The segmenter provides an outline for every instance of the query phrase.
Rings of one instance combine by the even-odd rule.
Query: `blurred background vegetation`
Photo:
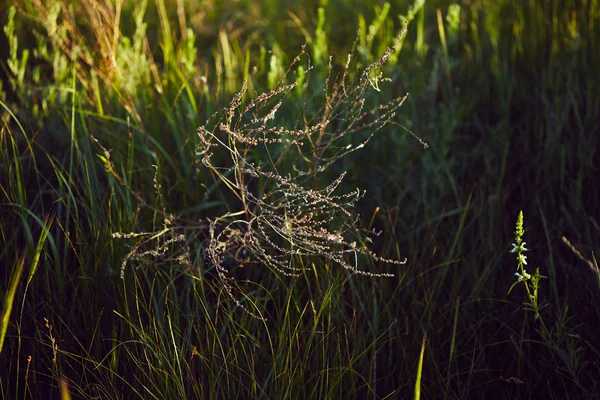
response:
[[[0,85],[0,285],[3,304],[0,392],[2,398],[62,396],[116,398],[409,398],[419,391],[426,398],[592,398],[599,397],[600,358],[597,329],[600,316],[600,276],[594,255],[600,239],[599,150],[600,126],[600,3],[596,0],[351,1],[347,0],[256,1],[116,0],[35,0],[0,3]],[[381,72],[390,79],[374,83],[366,100],[372,108],[410,93],[393,120],[360,151],[332,166],[322,185],[347,170],[343,190],[366,189],[357,209],[364,226],[380,231],[372,246],[383,257],[409,260],[405,266],[367,265],[366,270],[395,273],[395,278],[370,280],[317,260],[301,278],[287,278],[256,265],[233,270],[266,313],[266,323],[246,314],[225,296],[202,252],[207,231],[198,221],[217,216],[232,207],[196,156],[197,128],[226,106],[247,80],[246,101],[283,84],[300,81],[277,114],[278,125],[296,129],[300,116],[315,113],[329,76],[344,66],[351,52],[357,69],[375,62],[390,45],[393,51]],[[121,280],[119,270],[129,250],[126,242],[112,238],[114,232],[159,231],[161,206],[188,223],[185,234],[194,268],[182,268],[174,261],[139,260]],[[509,251],[518,210],[524,210],[529,266],[541,268],[542,325],[523,305],[525,294],[519,286],[509,293],[517,263]],[[307,54],[293,64],[305,44]],[[426,150],[408,130],[428,144]]]

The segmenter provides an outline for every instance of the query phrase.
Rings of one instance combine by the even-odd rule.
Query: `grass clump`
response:
[[[196,153],[215,180],[215,190],[228,189],[228,194],[219,193],[228,209],[224,215],[208,218],[206,253],[208,266],[214,267],[224,288],[237,305],[257,318],[256,311],[251,311],[235,298],[225,263],[241,266],[248,264],[262,265],[286,276],[298,277],[310,268],[298,266],[320,259],[328,264],[336,264],[356,274],[372,277],[394,277],[389,273],[376,273],[359,269],[359,257],[366,257],[374,261],[399,265],[407,263],[378,256],[366,246],[367,237],[357,236],[361,229],[352,208],[365,192],[335,193],[347,173],[344,172],[323,188],[318,188],[321,175],[342,158],[364,147],[377,131],[382,130],[394,117],[407,96],[394,99],[373,109],[367,109],[367,94],[374,89],[372,73],[384,65],[393,49],[389,47],[378,60],[360,72],[352,83],[351,61],[354,54],[349,55],[345,68],[338,76],[332,76],[332,66],[326,80],[318,111],[311,113],[312,104],[305,104],[293,130],[277,124],[278,112],[287,96],[293,96],[297,81],[257,96],[244,105],[243,100],[247,95],[247,87],[245,83],[222,113],[215,115],[204,125],[197,129],[199,144]],[[149,256],[165,259],[165,253],[171,244],[185,241],[184,235],[174,236],[173,230],[184,230],[185,226],[170,227],[174,222],[174,217],[167,214],[155,174],[155,189],[162,208],[164,225],[160,232],[113,234],[115,238],[139,238],[145,236],[156,242],[155,249],[142,251],[139,243],[124,259],[121,271],[122,277],[128,261]],[[177,259],[190,266],[189,250]],[[212,160],[218,156],[226,165],[214,166]],[[294,61],[292,67],[305,56],[304,50]],[[261,152],[265,161],[255,158]]]

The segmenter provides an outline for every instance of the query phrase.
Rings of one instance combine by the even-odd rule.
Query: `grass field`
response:
[[[502,398],[533,399],[600,398],[600,273],[596,256],[600,239],[600,78],[600,2],[596,0],[500,0],[384,2],[337,0],[264,1],[108,0],[19,0],[0,3],[0,156],[0,398],[309,399],[465,399]]]

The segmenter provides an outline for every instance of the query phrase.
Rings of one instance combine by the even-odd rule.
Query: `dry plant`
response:
[[[296,277],[304,273],[299,260],[317,258],[328,264],[336,264],[354,273],[370,277],[393,277],[393,273],[375,273],[359,268],[360,261],[365,259],[399,266],[407,261],[382,258],[368,248],[369,236],[362,234],[353,207],[365,193],[358,190],[348,193],[337,193],[346,171],[321,188],[319,176],[344,156],[364,147],[374,135],[391,121],[407,96],[397,98],[368,110],[366,96],[379,91],[378,83],[385,80],[380,71],[393,49],[389,48],[380,59],[357,73],[350,71],[353,60],[352,51],[344,68],[336,75],[330,59],[322,94],[315,95],[305,102],[302,112],[293,129],[277,125],[278,113],[294,96],[294,90],[300,83],[283,84],[285,78],[305,56],[308,64],[307,75],[313,70],[304,49],[294,61],[275,89],[244,103],[248,88],[245,83],[221,114],[214,115],[197,130],[199,145],[196,154],[214,178],[216,187],[226,186],[231,195],[221,195],[229,212],[215,218],[207,218],[208,232],[205,248],[206,261],[216,269],[225,290],[236,304],[254,317],[263,318],[244,307],[233,292],[232,278],[227,265],[245,265],[250,263],[267,266],[284,275]],[[164,211],[164,229],[158,232],[125,234],[116,233],[115,237],[144,237],[123,260],[123,270],[129,261],[147,256],[166,257],[167,246],[175,242],[185,242],[185,237],[175,234],[174,222]],[[157,239],[156,248],[143,251],[140,245]],[[189,263],[188,250],[175,258],[184,263]],[[310,115],[311,106],[316,102],[318,111]],[[155,187],[160,197],[160,187],[156,181]]]
[[[178,233],[182,227],[174,226],[175,218],[172,214],[167,214],[164,204],[164,200],[161,193],[161,187],[158,181],[158,166],[155,166],[154,187],[161,208],[158,210],[162,220],[162,229],[155,232],[136,232],[126,233],[116,232],[112,234],[113,238],[126,239],[136,238],[137,242],[123,260],[121,264],[121,278],[124,278],[125,269],[129,262],[135,260],[139,260],[152,259],[155,266],[158,263],[174,263],[191,267],[190,251],[184,233]],[[147,207],[153,208],[137,196],[136,197]]]

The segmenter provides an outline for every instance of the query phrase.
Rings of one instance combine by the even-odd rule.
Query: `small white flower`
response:
[[[512,253],[519,252],[519,253],[524,252],[529,250],[525,247],[526,242],[523,242],[519,245],[512,243],[513,248],[509,251]]]
[[[523,279],[523,275],[522,275],[518,272],[515,273],[515,274],[518,278],[518,282],[521,282]]]
[[[527,280],[531,278],[531,275],[529,274],[525,271],[523,271],[523,275],[518,272],[515,273],[515,274],[518,278],[518,282],[520,282],[524,280]]]
[[[526,260],[527,256],[524,255],[520,253],[519,255],[518,253],[518,260],[519,264],[526,265],[527,265],[527,261]]]

